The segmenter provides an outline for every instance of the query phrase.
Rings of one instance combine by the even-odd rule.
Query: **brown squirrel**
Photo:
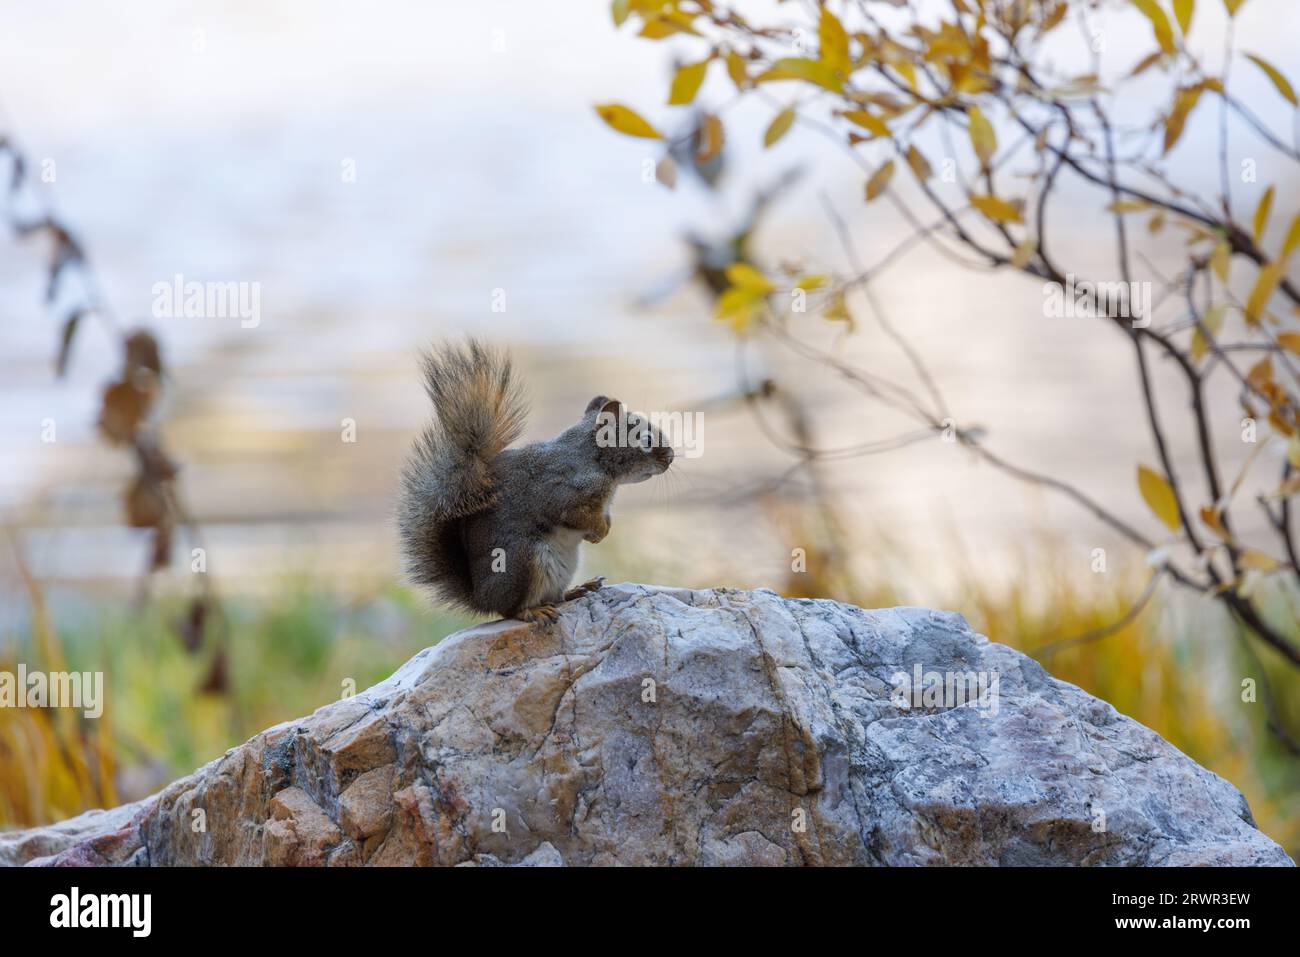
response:
[[[576,569],[580,541],[598,543],[610,533],[610,505],[617,486],[644,481],[668,469],[674,454],[659,431],[615,400],[602,395],[591,399],[578,423],[553,439],[510,449],[523,430],[526,408],[508,356],[470,338],[463,346],[447,344],[423,356],[425,386],[437,416],[417,440],[403,473],[398,521],[408,574],[415,583],[431,587],[441,600],[476,612],[533,621],[555,619],[557,604],[600,589],[600,578],[566,591]],[[632,442],[611,441],[611,436],[632,437]]]

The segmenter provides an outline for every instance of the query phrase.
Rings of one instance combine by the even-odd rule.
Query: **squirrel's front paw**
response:
[[[574,600],[599,590],[602,586],[604,581],[603,577],[598,577],[590,580],[565,592],[563,599],[566,601]]]
[[[528,623],[543,622],[552,622],[558,618],[559,612],[553,604],[543,604],[524,609],[515,616],[518,620]]]
[[[584,540],[590,543],[596,544],[604,540],[608,535],[611,528],[610,519],[607,511],[599,514],[593,526],[589,527],[588,531],[584,536]]]

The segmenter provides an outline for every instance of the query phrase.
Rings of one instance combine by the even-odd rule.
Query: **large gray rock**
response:
[[[1072,685],[1052,679],[1035,661],[973,633],[960,616],[913,608],[868,611],[830,601],[786,600],[768,591],[683,591],[624,585],[569,604],[553,627],[496,622],[459,632],[419,654],[379,686],[264,732],[144,802],[31,831],[0,836],[0,863],[389,865],[828,864],[1288,865],[1288,855],[1255,827],[1242,794],[1150,731]],[[916,671],[986,678],[985,697],[959,704],[957,682],[946,699],[906,697],[900,675]]]

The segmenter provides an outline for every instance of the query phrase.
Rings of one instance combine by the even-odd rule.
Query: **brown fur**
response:
[[[526,411],[508,357],[471,340],[463,346],[445,346],[425,357],[424,374],[437,419],[419,437],[404,471],[398,520],[409,576],[415,583],[431,587],[441,600],[475,611],[509,616],[562,601],[576,565],[579,541],[598,542],[609,533],[609,505],[618,484],[642,481],[668,468],[673,454],[656,432],[653,447],[603,446],[595,439],[599,415],[628,416],[620,403],[600,395],[590,402],[578,424],[551,440],[513,449],[506,447],[521,434]]]

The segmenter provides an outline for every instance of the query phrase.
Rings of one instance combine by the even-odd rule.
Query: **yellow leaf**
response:
[[[1117,200],[1104,207],[1108,212],[1124,214],[1135,212],[1143,211],[1149,208],[1149,204],[1145,201],[1139,200]]]
[[[742,334],[758,316],[765,297],[775,289],[773,283],[753,266],[743,262],[736,262],[727,267],[725,272],[731,286],[722,293],[715,307],[715,318],[729,321],[734,331]]]
[[[639,36],[650,39],[662,39],[680,33],[684,33],[699,36],[693,25],[693,17],[687,14],[672,10],[668,10],[651,19],[647,19]]]
[[[1160,60],[1165,55],[1162,50],[1157,50],[1142,59],[1133,69],[1129,75],[1133,77],[1138,76]]]
[[[729,321],[734,331],[738,333],[745,331],[758,315],[761,298],[751,290],[733,287],[724,291],[715,306],[715,319]]]
[[[1265,192],[1258,205],[1253,220],[1253,232],[1256,243],[1260,242],[1266,228],[1275,191],[1274,187],[1270,185]]]
[[[819,45],[820,59],[832,70],[847,76],[851,71],[851,63],[849,55],[849,42],[847,33],[838,18],[827,7],[822,6],[819,28]]]
[[[1167,17],[1159,5],[1153,0],[1133,0],[1134,5],[1148,18],[1152,25],[1156,40],[1165,53],[1172,55],[1175,51],[1172,29]]]
[[[1184,36],[1188,34],[1193,16],[1194,12],[1195,0],[1173,0],[1173,6],[1175,15],[1181,31]]]
[[[854,328],[853,316],[848,309],[842,292],[834,295],[823,311],[824,318],[831,321],[841,321],[847,323],[851,332]]]
[[[916,69],[914,65],[908,60],[901,57],[895,57],[888,61],[890,66],[902,75],[908,86],[913,90],[917,89]]]
[[[1275,491],[1269,496],[1276,499],[1287,498],[1300,492],[1300,474],[1293,474],[1283,481]],[[1295,461],[1292,461],[1292,465],[1296,468],[1300,469],[1300,465],[1297,465]],[[1290,459],[1290,448],[1287,455]]]
[[[1014,204],[990,195],[971,195],[970,200],[972,205],[991,220],[1001,223],[1015,223],[1021,221],[1021,212]]]
[[[1300,332],[1282,332],[1277,335],[1277,344],[1283,349],[1297,355],[1300,355]]]
[[[864,91],[851,94],[855,102],[868,103],[877,106],[887,118],[892,118],[909,111],[911,107],[903,103],[899,97],[891,93],[885,92],[868,92]]]
[[[672,82],[668,105],[687,105],[693,102],[697,93],[705,78],[711,58],[697,63],[683,66],[677,72]]]
[[[796,284],[796,288],[808,291],[815,290],[825,285],[829,280],[828,276],[818,274],[802,276]]]
[[[733,287],[748,290],[759,295],[765,295],[773,291],[775,287],[771,281],[762,273],[751,265],[743,262],[736,262],[726,268],[725,273],[727,278]]]
[[[1268,62],[1255,54],[1244,54],[1247,58],[1256,64],[1268,77],[1281,95],[1294,106],[1300,105],[1297,99],[1297,94],[1285,76]]]
[[[970,136],[973,147],[983,166],[987,167],[996,152],[997,146],[996,136],[992,126],[977,106],[971,106],[968,111],[970,130]]]
[[[1200,517],[1203,523],[1213,531],[1221,539],[1228,542],[1231,538],[1231,535],[1223,524],[1219,513],[1215,508],[1207,506],[1202,506],[1199,511]]]
[[[1258,323],[1263,314],[1269,300],[1279,284],[1283,274],[1284,261],[1278,260],[1269,263],[1260,269],[1254,287],[1249,295],[1244,313],[1248,325]]]
[[[642,29],[638,35],[644,38],[655,40],[665,38],[681,31],[681,27],[671,20],[659,19],[645,21]]]
[[[1226,312],[1226,306],[1222,303],[1214,303],[1207,309],[1205,315],[1201,318],[1201,323],[1210,334],[1211,339],[1216,339],[1221,329]],[[1209,348],[1209,343],[1198,326],[1193,334],[1191,353],[1193,361],[1199,363],[1207,353]]]
[[[1036,241],[1032,239],[1024,239],[1017,247],[1011,259],[1011,266],[1016,269],[1023,269],[1032,259],[1037,249]]]
[[[1300,214],[1298,214],[1293,219],[1283,244],[1282,253],[1283,258],[1287,257],[1298,247],[1300,247]]]
[[[891,133],[887,125],[883,120],[866,110],[858,110],[841,113],[844,117],[857,125],[866,129],[878,137],[889,137]]]
[[[1231,259],[1231,246],[1225,241],[1220,241],[1216,246],[1212,254],[1210,263],[1213,273],[1221,283],[1227,284],[1229,280]]]
[[[913,144],[908,149],[906,156],[909,166],[918,179],[923,182],[929,179],[932,174],[932,169],[927,159]]]
[[[796,116],[794,109],[787,108],[777,115],[766,130],[763,141],[765,147],[770,147],[780,140],[790,129]]]
[[[1050,11],[1039,27],[1038,31],[1040,35],[1045,34],[1051,31],[1063,21],[1065,15],[1068,11],[1069,4],[1064,0],[1060,0]]]
[[[755,83],[770,82],[784,80],[804,80],[837,93],[843,93],[843,81],[831,68],[821,61],[799,58],[783,58],[776,61],[771,68],[754,79]]]
[[[1160,520],[1173,531],[1177,531],[1181,525],[1180,515],[1176,497],[1168,481],[1159,473],[1143,465],[1138,466],[1138,483],[1140,492],[1147,505]]]
[[[631,0],[613,0],[611,7],[611,15],[615,26],[621,26],[628,16],[630,12]]]
[[[1181,135],[1188,117],[1200,98],[1201,88],[1197,86],[1178,90],[1165,125],[1165,133],[1163,151],[1167,154],[1177,142]]]
[[[720,153],[725,139],[724,128],[720,119],[712,113],[703,115],[699,129],[699,145],[696,157],[697,161],[702,164],[709,162]]]
[[[636,112],[625,106],[615,103],[595,105],[596,111],[603,121],[618,132],[631,136],[656,139],[663,139],[662,135]]]
[[[1246,377],[1247,384],[1256,391],[1264,391],[1273,381],[1273,369],[1271,357],[1266,355],[1248,370]]]
[[[865,192],[868,203],[878,197],[887,187],[894,171],[894,161],[891,159],[874,172],[867,182]]]
[[[729,50],[726,55],[725,61],[728,74],[739,91],[743,90],[748,82],[747,67],[744,59],[733,50]]]
[[[1233,17],[1245,0],[1224,0],[1224,3],[1230,17]]]
[[[1279,567],[1279,563],[1274,559],[1266,554],[1255,549],[1247,548],[1241,554],[1239,560],[1240,567],[1244,569],[1258,571],[1266,573],[1274,571]]]

